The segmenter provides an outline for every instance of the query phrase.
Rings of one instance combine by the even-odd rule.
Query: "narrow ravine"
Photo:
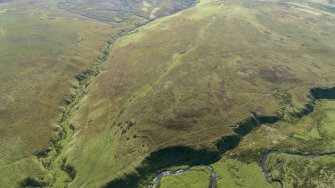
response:
[[[156,20],[157,19],[148,19],[145,22],[134,24],[137,25],[127,29],[123,29],[120,33],[108,40],[105,45],[100,51],[101,55],[92,62],[91,68],[74,77],[74,82],[71,83],[70,95],[66,96],[63,101],[63,105],[59,108],[61,109],[60,117],[57,123],[59,126],[55,137],[50,142],[50,147],[45,150],[36,152],[35,155],[47,171],[48,171],[52,174],[53,178],[52,182],[40,182],[28,177],[22,181],[22,186],[53,187],[58,187],[60,186],[65,187],[75,179],[77,173],[75,167],[67,163],[67,158],[63,155],[68,144],[70,142],[75,131],[75,127],[71,124],[71,120],[75,111],[79,108],[80,102],[86,94],[90,84],[100,73],[104,64],[109,60],[113,46],[114,46],[115,42],[135,31],[139,28]],[[59,180],[58,177],[63,177],[65,173],[68,178]],[[174,14],[184,10],[185,9],[170,13]],[[196,1],[190,6],[189,8],[195,5]],[[62,181],[64,182],[57,182]]]
[[[53,178],[52,182],[41,182],[41,185],[51,187],[59,187],[59,185],[66,186],[72,182],[76,177],[77,173],[75,167],[67,163],[64,153],[69,142],[70,142],[75,131],[75,126],[71,124],[71,120],[81,101],[86,94],[90,84],[100,73],[103,65],[109,60],[112,49],[116,41],[142,26],[154,21],[149,19],[148,21],[133,28],[125,30],[107,42],[105,46],[101,51],[101,56],[93,61],[91,68],[76,76],[69,96],[64,99],[64,103],[58,123],[59,127],[56,137],[52,140],[50,149],[36,153],[36,156],[46,169],[52,174]],[[233,135],[225,136],[213,143],[216,147],[215,150],[204,149],[198,150],[186,147],[177,147],[163,148],[164,152],[160,153],[160,150],[152,152],[148,158],[143,161],[148,164],[136,169],[142,173],[136,174],[130,174],[124,179],[113,180],[106,185],[106,187],[112,187],[116,185],[128,186],[128,182],[133,182],[137,185],[143,177],[144,179],[153,174],[161,169],[165,169],[170,166],[183,164],[191,166],[189,168],[178,171],[166,171],[156,176],[153,182],[153,187],[158,183],[163,176],[178,173],[185,173],[191,168],[199,164],[203,164],[211,169],[211,180],[210,187],[215,187],[215,177],[214,170],[209,165],[219,160],[224,153],[237,147],[243,137],[251,132],[254,128],[263,124],[272,124],[280,121],[282,117],[270,116],[261,116],[252,112],[251,117],[239,123],[235,129]],[[308,114],[314,110],[315,100],[324,99],[335,98],[335,88],[324,89],[320,88],[311,89],[311,102],[305,105],[305,108],[295,115],[300,118]],[[169,158],[175,159],[176,161],[170,160],[168,164],[163,161],[157,163],[158,159],[165,158],[160,155],[165,155]],[[181,154],[189,156],[187,157],[174,157]],[[67,177],[64,179],[64,173]],[[61,182],[60,185],[56,183]]]
[[[271,179],[269,177],[269,172],[268,172],[266,167],[266,163],[269,157],[272,153],[276,153],[278,151],[276,150],[271,150],[265,154],[261,157],[261,164],[262,172],[266,182],[269,184],[278,184],[281,188],[285,187],[284,186],[281,180]]]
[[[63,155],[64,149],[71,140],[75,130],[74,126],[72,125],[70,121],[72,118],[75,111],[79,108],[80,102],[87,92],[89,86],[92,81],[99,75],[104,64],[109,60],[112,49],[115,42],[132,32],[141,27],[155,20],[149,20],[146,22],[138,25],[129,29],[124,29],[117,35],[108,40],[105,45],[100,51],[101,55],[93,61],[91,68],[83,72],[75,77],[74,82],[71,83],[71,87],[70,91],[71,95],[66,96],[63,101],[63,105],[60,107],[61,111],[60,117],[57,123],[59,126],[56,135],[50,142],[51,146],[47,149],[42,151],[36,152],[35,155],[43,165],[45,169],[49,171],[53,176],[52,182],[38,182],[30,178],[25,178],[22,182],[34,182],[34,183],[42,186],[53,187],[58,187],[57,180],[58,182],[58,177],[63,176],[60,174],[66,174],[67,178],[65,186],[72,182],[75,178],[77,172],[72,165],[67,164],[67,159]],[[28,183],[27,186],[31,185]]]
[[[269,150],[268,152],[261,156],[261,166],[264,177],[266,181],[266,182],[270,184],[275,183],[279,185],[283,188],[284,186],[282,180],[274,179],[270,179],[270,174],[268,170],[267,169],[267,165],[266,165],[270,155],[276,153],[284,154],[294,156],[311,157],[315,157],[328,156],[335,155],[335,152],[317,153],[307,153],[289,152],[285,152],[277,150]]]
[[[107,41],[106,45],[100,50],[101,54],[98,58],[93,61],[91,68],[76,76],[75,75],[75,80],[71,85],[72,87],[70,91],[71,95],[65,97],[63,104],[61,108],[61,113],[60,118],[58,122],[59,128],[57,133],[55,137],[51,141],[51,147],[47,150],[39,152],[35,154],[43,165],[53,176],[52,182],[41,182],[40,184],[44,186],[53,187],[60,186],[57,178],[65,175],[68,176],[65,186],[73,181],[76,175],[76,169],[71,165],[67,164],[67,159],[63,155],[64,149],[70,141],[75,131],[73,126],[70,121],[72,119],[74,112],[78,109],[81,99],[84,97],[90,83],[101,71],[102,67],[109,59],[112,48],[115,42],[120,38],[126,35],[130,32],[137,28],[132,28],[134,29],[125,30],[121,32],[116,36]]]

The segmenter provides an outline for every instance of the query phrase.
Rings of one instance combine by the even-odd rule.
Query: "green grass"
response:
[[[22,180],[28,177],[29,177],[33,178],[37,180],[42,180],[39,178],[45,178],[45,181],[49,181],[53,178],[52,177],[47,170],[46,171],[39,161],[36,158],[31,156],[26,158],[7,165],[1,166],[0,175],[1,176],[0,181],[0,186],[3,187],[18,187],[18,183]]]
[[[238,160],[229,158],[224,156],[221,160],[211,165],[213,167],[215,175],[217,176],[216,187],[221,188],[225,187],[234,188],[242,187],[245,188],[264,188],[277,187],[274,185],[267,184],[263,175],[260,167],[257,162],[248,163],[242,162]],[[205,188],[209,186],[209,179],[210,173],[207,167],[195,167],[190,171],[180,175],[172,175],[166,176],[160,180],[160,188],[164,187],[169,188],[176,187]],[[205,170],[199,171],[201,169],[206,169]]]
[[[0,54],[1,58],[0,65],[0,93],[0,150],[1,154],[0,161],[0,168],[4,168],[5,176],[0,181],[3,185],[14,186],[22,180],[27,177],[49,184],[57,179],[55,186],[62,187],[69,181],[69,177],[61,168],[66,158],[61,151],[60,155],[53,150],[46,159],[41,159],[45,163],[51,159],[51,169],[49,173],[42,169],[33,174],[28,169],[21,172],[5,169],[9,165],[14,164],[20,167],[26,164],[25,158],[30,158],[34,152],[51,148],[49,141],[53,138],[58,131],[70,127],[60,127],[59,122],[60,111],[64,110],[63,99],[72,92],[70,87],[75,83],[72,78],[85,70],[89,69],[94,59],[101,55],[99,51],[107,41],[118,34],[123,29],[128,29],[134,25],[142,23],[144,19],[139,16],[140,21],[136,20],[133,11],[126,16],[128,20],[124,21],[120,26],[114,24],[108,25],[96,20],[88,19],[77,14],[62,10],[59,1],[26,1],[0,4],[1,13],[0,24]],[[192,5],[192,1],[181,6],[176,3],[162,3],[154,6],[163,7],[162,12],[157,12],[157,18],[167,13],[171,13]],[[63,147],[66,154],[67,146],[71,140],[72,134],[70,134],[64,139],[55,144]],[[100,6],[98,1],[96,5],[91,3],[84,3],[89,6]],[[52,175],[57,177],[48,178],[43,180],[44,176]],[[75,113],[77,106],[75,106],[70,115]],[[41,165],[35,160],[33,165]],[[108,10],[110,14],[117,13],[112,11]],[[137,5],[132,5],[135,9]]]
[[[158,187],[161,188],[169,188],[173,187],[178,188],[207,188],[209,184],[210,176],[210,170],[206,167],[194,167],[189,171],[179,175],[172,175],[166,176],[162,178]]]
[[[61,0],[58,5],[63,9],[89,18],[94,19],[111,24],[115,27],[130,27],[135,26],[138,24],[142,24],[150,20],[157,18],[166,16],[189,7],[196,3],[196,0],[190,0],[168,1],[154,0],[147,2],[148,1],[114,0],[110,0],[104,1],[98,0],[93,2],[91,1],[77,1]]]
[[[334,100],[322,100],[317,102],[316,110],[309,115],[302,118],[291,121],[282,121],[272,125],[266,125],[259,128],[251,134],[246,136],[239,146],[233,153],[247,158],[253,155],[257,158],[262,151],[274,148],[281,149],[285,151],[308,153],[314,151],[318,151],[319,153],[335,151],[334,145],[334,129],[333,118],[335,115]]]
[[[334,74],[335,26],[332,15],[307,4],[270,1],[226,1],[204,0],[196,6],[176,14],[159,19],[118,40],[112,51],[111,58],[104,66],[100,75],[90,81],[89,86],[67,120],[75,127],[75,132],[59,144],[65,146],[60,157],[53,165],[60,167],[63,159],[77,170],[77,177],[68,187],[97,187],[134,171],[151,152],[166,147],[180,145],[196,148],[213,148],[215,141],[226,135],[231,135],[236,124],[249,117],[253,111],[261,115],[285,115],[286,122],[260,128],[244,139],[239,147],[229,154],[239,159],[225,158],[216,164],[218,173],[228,173],[219,182],[246,187],[246,182],[237,183],[237,178],[255,177],[248,182],[265,186],[261,181],[260,169],[256,164],[262,152],[270,148],[288,148],[292,151],[310,151],[317,147],[323,151],[333,150],[333,130],[331,125],[334,120],[331,105],[320,103],[320,110],[298,121],[287,115],[302,108],[309,101],[308,94],[311,87],[330,87],[334,85]],[[0,185],[13,185],[32,171],[26,170],[21,174],[15,167],[13,172],[7,166],[13,164],[18,165],[39,164],[35,161],[27,161],[32,152],[46,148],[51,137],[59,114],[58,108],[69,91],[72,77],[89,68],[93,59],[99,55],[98,49],[118,30],[95,20],[87,20],[79,15],[59,9],[57,2],[37,1],[37,3],[19,2],[12,4],[0,4],[0,10],[14,8],[14,11],[0,12],[0,83],[0,153],[0,167],[6,175]],[[37,180],[49,173],[40,168],[33,175]],[[60,188],[68,178],[63,172],[56,172],[59,176]],[[225,165],[234,166],[243,170],[220,169]],[[130,22],[140,23],[135,19],[129,18]],[[122,26],[130,27],[133,23],[126,23]]]
[[[216,174],[219,178],[217,183],[217,187],[220,188],[228,187],[235,188],[241,187],[246,188],[264,188],[275,187],[277,186],[267,184],[262,173],[260,166],[255,162],[249,163],[245,163],[235,159],[226,158],[224,157],[218,162],[212,165]]]
[[[219,162],[212,164],[215,173],[219,178],[217,184],[218,187],[276,187],[275,185],[267,184],[261,170],[259,164],[261,152],[275,148],[285,151],[291,152],[312,153],[319,153],[334,152],[334,124],[332,120],[335,115],[335,100],[323,100],[318,102],[315,111],[302,119],[298,119],[293,122],[286,122],[282,121],[272,125],[264,125],[260,127],[255,131],[246,136],[239,146],[234,150],[228,153],[229,157],[223,157]],[[285,187],[331,187],[334,183],[333,179],[334,173],[334,156],[328,156],[308,157],[277,153],[270,155],[267,166],[271,179],[281,180]],[[186,177],[190,179],[199,177],[196,173],[193,177],[170,176],[172,180],[166,182],[162,181],[162,185],[169,187],[173,187],[169,182],[177,182],[181,179]]]
[[[0,8],[9,10],[0,14],[0,28],[6,32],[0,36],[0,113],[0,168],[1,174],[0,183],[1,187],[14,187],[22,180],[28,176],[39,180],[48,173],[41,166],[36,158],[32,157],[32,153],[49,148],[49,141],[53,136],[57,127],[58,116],[60,112],[59,108],[62,104],[65,96],[69,94],[70,85],[74,76],[89,68],[93,59],[100,55],[99,50],[110,37],[118,31],[105,24],[83,19],[59,10],[52,1],[36,1],[32,7],[28,2],[23,2],[4,4],[0,4]],[[44,7],[46,3],[50,8]]]
[[[329,153],[335,151],[334,144],[334,128],[333,118],[335,115],[334,100],[322,100],[317,102],[315,111],[309,115],[302,118],[289,122],[282,121],[272,125],[265,125],[260,127],[255,131],[245,137],[238,148],[228,154],[234,156],[244,161],[259,161],[261,154],[270,149],[279,149],[279,151],[305,153]],[[307,157],[276,153],[271,155],[267,165],[269,171],[272,179],[278,179],[282,181],[286,187],[312,187],[316,186],[323,187],[330,187],[333,183],[332,178],[334,161],[333,156]]]
[[[213,143],[223,136],[232,134],[232,127],[250,116],[252,111],[262,115],[277,115],[291,111],[296,111],[309,101],[308,94],[311,87],[333,86],[333,75],[331,71],[335,66],[333,62],[334,40],[334,22],[319,16],[273,1],[260,2],[252,1],[203,1],[195,7],[153,22],[122,38],[114,47],[110,61],[104,67],[104,72],[91,83],[88,94],[84,99],[72,122],[80,131],[74,136],[67,154],[68,161],[78,170],[78,176],[70,185],[75,187],[82,186],[95,187],[132,172],[150,152],[169,146],[182,145],[198,148],[203,147],[213,147]],[[281,140],[270,140],[260,144],[254,150],[263,145]],[[128,120],[136,120],[136,125],[129,127]],[[262,140],[256,136],[248,144]],[[290,100],[284,97],[278,97],[278,93],[284,93]],[[311,135],[316,139],[318,134],[314,131]],[[281,136],[285,138],[291,134],[287,133]]]
[[[271,178],[275,179],[279,179],[283,181],[285,187],[293,188],[294,187],[298,188],[307,187],[332,187],[335,183],[334,179],[335,171],[335,156],[308,157],[297,156],[293,156],[284,154],[274,154],[271,155],[267,165],[271,174]]]

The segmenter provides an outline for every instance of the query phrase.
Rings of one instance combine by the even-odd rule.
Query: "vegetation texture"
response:
[[[335,21],[334,2],[326,0],[291,0],[287,1],[265,0],[186,0],[178,1],[148,0],[144,1],[116,0],[99,1],[77,0],[0,1],[0,187],[34,186],[32,187],[131,187],[148,186],[155,174],[175,165],[192,165],[213,163],[213,168],[217,176],[216,186],[249,187],[275,187],[274,181],[289,187],[306,187],[310,186],[333,187],[333,156],[309,156],[314,153],[334,153],[334,101],[311,99],[334,99],[335,74]],[[163,178],[160,187],[208,185],[209,179],[207,170],[195,168],[184,174]],[[260,161],[269,150],[278,151],[269,155],[264,165]]]
[[[238,123],[250,117],[254,113],[265,116],[283,116],[289,120],[294,112],[299,112],[311,100],[308,96],[310,89],[314,87],[330,87],[334,85],[333,62],[334,42],[334,15],[304,3],[295,2],[257,1],[202,1],[194,7],[173,15],[160,19],[140,28],[135,32],[125,37],[114,46],[111,59],[104,67],[105,71],[90,84],[88,93],[72,121],[79,131],[75,135],[66,158],[79,171],[71,186],[94,186],[102,182],[108,182],[116,178],[121,178],[126,174],[136,173],[137,166],[145,165],[143,161],[151,152],[176,145],[181,145],[194,148],[214,148],[215,142],[225,136],[234,134],[234,129]],[[167,158],[161,158],[162,162]]]

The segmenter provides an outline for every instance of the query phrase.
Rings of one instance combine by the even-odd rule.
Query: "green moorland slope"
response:
[[[201,188],[208,187],[209,183],[209,178],[210,170],[206,167],[194,167],[187,172],[185,173],[181,176],[168,176],[162,179],[159,187],[162,188],[169,188],[173,187],[178,188]]]
[[[283,120],[274,124],[263,125],[257,128],[245,137],[237,148],[227,153],[227,155],[219,161],[211,165],[217,177],[216,187],[247,187],[251,188],[262,187],[278,187],[275,183],[271,184],[267,184],[260,165],[261,158],[268,150],[278,150],[278,152],[270,154],[265,166],[269,172],[268,179],[282,182],[285,187],[293,187],[297,188],[310,187],[333,187],[335,184],[334,180],[335,170],[335,153],[334,140],[335,132],[334,120],[335,114],[335,100],[322,100],[317,103],[315,111],[308,115],[300,119]],[[184,179],[195,180],[205,177],[209,178],[210,174],[208,171],[207,174],[195,174],[190,178],[185,174],[166,176],[160,181],[160,187],[164,187],[169,185],[174,182],[178,185],[185,181]],[[317,154],[325,154],[318,157]],[[328,155],[327,153],[333,153]]]
[[[55,159],[63,146],[67,144],[67,127],[62,127],[62,121],[69,108],[69,103],[73,96],[78,100],[83,93],[78,81],[93,73],[87,70],[93,69],[107,59],[112,41],[122,33],[155,18],[166,15],[193,5],[194,0],[186,0],[177,2],[169,2],[157,1],[131,5],[119,4],[115,1],[110,2],[111,6],[118,5],[116,9],[108,9],[104,11],[106,17],[127,9],[127,20],[116,20],[104,23],[100,19],[98,11],[93,12],[88,16],[79,11],[73,11],[71,6],[63,6],[64,1],[26,1],[14,0],[12,1],[0,1],[0,134],[0,187],[16,187],[21,181],[21,185],[43,186],[49,186],[59,177],[53,172],[56,167],[64,168],[53,164],[63,159]],[[79,2],[72,1],[79,8],[84,5],[98,10],[103,2]],[[136,15],[136,10],[145,10],[153,16]]]
[[[59,4],[62,9],[90,18],[105,22],[118,27],[124,27],[135,26],[143,23],[148,20],[152,20],[156,18],[162,17],[187,8],[193,5],[197,0],[180,0],[176,1],[172,0],[146,0],[142,1],[126,0],[97,0],[93,1],[87,0],[61,0]]]
[[[258,132],[272,126],[263,126],[242,140],[241,145],[212,166],[220,176],[226,175],[218,185],[247,186],[249,180],[265,187],[272,186],[261,181],[261,169],[258,163],[262,154],[269,149],[276,149],[288,152],[308,152],[324,141],[298,142],[308,136],[301,133],[291,135],[290,128],[296,123],[315,116],[312,115],[296,121],[291,114],[297,114],[311,100],[308,96],[310,89],[316,87],[334,87],[335,16],[332,1],[312,1],[201,0],[196,6],[172,15],[167,15],[193,5],[194,1],[185,0],[181,1],[73,1],[63,0],[56,1],[0,1],[0,145],[0,187],[15,187],[19,181],[26,179],[20,185],[64,187],[138,186],[139,178],[136,174],[152,176],[157,168],[175,164],[179,160],[191,160],[198,157],[188,153],[194,149],[205,156],[216,149],[218,141],[228,135],[232,135],[237,124],[253,116],[281,116],[285,121],[278,122],[288,140],[277,145],[264,139],[268,138],[269,132]],[[283,153],[270,155],[267,165],[270,179],[280,179],[285,185],[304,186],[306,182],[290,178],[302,169],[293,163],[299,157]],[[327,167],[332,166],[331,159],[324,157],[310,163],[312,170],[318,170],[317,165],[323,165],[323,171],[330,172]],[[323,181],[327,185],[329,177],[317,177],[316,182]],[[314,131],[310,133],[314,139],[324,133]],[[297,131],[310,124],[298,123]],[[199,179],[205,179],[204,171],[199,171]],[[325,151],[331,150],[331,145],[322,145]],[[49,143],[55,132],[58,136]],[[84,70],[88,70],[76,78],[72,79]],[[99,51],[106,41],[108,46]],[[247,181],[236,182],[241,177]],[[333,129],[329,125],[325,132]],[[118,179],[126,177],[128,182]],[[151,19],[165,16],[155,21]],[[191,177],[183,180],[189,182]],[[148,22],[152,22],[135,29]]]
[[[80,102],[78,109],[72,115],[71,124],[75,130],[73,137],[64,154],[68,164],[76,170],[76,176],[69,186],[97,187],[128,174],[136,173],[136,169],[151,152],[172,146],[186,146],[198,149],[203,148],[215,149],[215,143],[224,136],[234,134],[233,129],[240,122],[250,117],[252,112],[264,116],[282,116],[288,120],[292,119],[291,115],[305,107],[310,100],[308,96],[310,89],[316,87],[331,87],[335,85],[334,81],[335,19],[333,10],[322,8],[319,2],[285,1],[235,1],[203,0],[194,7],[173,15],[162,18],[138,29],[116,42],[109,61],[103,68],[103,72],[90,82],[86,95]],[[162,158],[160,162],[169,161],[169,158]]]
[[[16,182],[20,181],[29,175],[38,175],[44,172],[42,166],[37,163],[37,159],[32,157],[32,153],[42,150],[48,147],[50,140],[58,127],[56,123],[59,115],[59,108],[62,104],[64,96],[68,94],[72,80],[74,76],[89,68],[93,60],[100,55],[99,50],[112,35],[118,31],[105,24],[92,21],[58,10],[54,2],[50,1],[12,1],[8,3],[0,3],[0,131],[0,187],[14,187]]]
[[[278,187],[275,185],[267,184],[262,173],[262,169],[257,163],[257,161],[255,161],[248,163],[235,159],[228,157],[223,157],[221,160],[211,165],[214,171],[216,177],[215,183],[215,187],[220,188],[225,188],[223,187],[232,188],[271,188]],[[156,187],[162,188],[165,187],[171,188],[174,187],[185,187],[189,186],[191,188],[208,188],[209,186],[210,175],[211,175],[209,171],[199,171],[199,167],[194,167],[185,173],[173,175],[168,175],[162,178],[160,182]],[[205,167],[200,167],[203,169],[208,169]]]
[[[323,100],[317,103],[315,111],[309,115],[300,119],[295,119],[291,121],[285,121],[270,125],[265,125],[260,127],[248,136],[241,142],[240,146],[231,152],[232,157],[238,156],[243,162],[259,161],[261,155],[270,150],[275,149],[281,152],[271,154],[266,164],[269,174],[269,179],[281,180],[285,187],[333,187],[335,184],[334,180],[335,170],[334,165],[335,149],[334,145],[335,139],[335,128],[334,124],[335,110],[335,100]],[[301,154],[305,155],[312,154],[322,154],[333,153],[333,154],[321,156],[303,156],[295,154]]]

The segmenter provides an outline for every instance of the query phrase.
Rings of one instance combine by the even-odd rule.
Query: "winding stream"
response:
[[[270,174],[268,170],[267,169],[266,164],[271,154],[278,153],[289,155],[297,156],[310,157],[315,157],[326,156],[335,155],[335,152],[319,153],[310,153],[308,154],[304,153],[284,152],[276,150],[269,150],[268,152],[261,156],[261,168],[265,179],[267,183],[272,184],[278,184],[281,188],[285,187],[282,181],[278,179],[270,179]],[[205,167],[209,168],[211,173],[209,179],[210,177],[210,181],[209,188],[214,188],[217,177],[215,173],[213,168],[209,165],[194,165],[196,166],[191,166],[186,168],[180,169],[173,171],[170,170],[164,171],[155,176],[150,187],[152,188],[156,188],[160,182],[163,177],[173,175],[178,175],[183,174],[191,170],[195,167]]]
[[[230,136],[225,137],[221,140],[216,143],[217,148],[220,152],[218,153],[223,154],[227,151],[237,147],[242,137],[246,135],[252,131],[256,127],[266,123],[273,124],[281,120],[281,117],[271,116],[260,116],[254,113],[253,116],[247,119],[240,123],[234,131],[237,135],[228,137]],[[295,117],[300,118],[309,114],[314,111],[316,101],[322,99],[335,99],[335,87],[330,88],[314,88],[310,90],[310,97],[311,101],[305,105],[305,109],[304,107],[301,111],[291,115]],[[289,155],[301,156],[308,157],[313,157],[335,155],[335,152],[321,153],[312,153],[308,154],[304,153],[284,152],[273,149],[274,150],[270,150],[261,157],[261,168],[266,181],[266,182],[270,184],[275,183],[283,188],[285,186],[281,180],[273,179],[269,179],[270,176],[266,166],[267,161],[270,155],[274,153],[281,153]],[[210,183],[209,187],[214,188],[215,186],[216,176],[213,168],[209,165],[192,165],[189,167],[184,169],[180,169],[175,171],[165,171],[159,174],[153,179],[152,184],[152,188],[156,188],[163,176],[182,174],[188,171],[193,167],[202,166],[208,166],[211,170]],[[213,162],[207,164],[211,164],[216,161],[211,161]]]
[[[266,182],[270,184],[275,183],[279,185],[283,188],[284,186],[283,182],[280,180],[274,179],[270,179],[270,174],[267,168],[266,164],[268,159],[271,154],[277,153],[289,155],[296,156],[311,157],[315,157],[326,156],[335,155],[335,152],[319,153],[311,153],[307,154],[305,153],[301,153],[295,152],[297,153],[291,152],[283,152],[276,150],[269,150],[268,152],[264,154],[261,158],[261,166],[263,174],[265,178]]]
[[[216,176],[213,168],[209,165],[198,165],[194,166],[191,166],[186,168],[180,169],[173,171],[170,170],[164,171],[155,176],[152,182],[151,188],[156,188],[157,186],[160,182],[163,177],[171,175],[179,175],[187,172],[191,170],[192,168],[197,167],[206,167],[210,170],[210,174],[211,173],[209,178],[210,178],[209,188],[214,188],[217,176]]]
[[[256,127],[266,124],[273,124],[283,119],[283,116],[264,116],[253,113],[250,117],[237,124],[236,128],[234,130],[234,134],[223,137],[215,142],[216,150],[211,150],[204,148],[199,150],[184,146],[173,146],[157,150],[151,153],[147,158],[143,160],[142,165],[135,169],[139,173],[130,173],[121,178],[115,179],[107,183],[104,187],[131,187],[130,184],[134,187],[138,187],[142,180],[149,178],[151,174],[170,166],[185,165],[189,165],[190,168],[182,169],[175,171],[166,171],[157,175],[152,182],[152,188],[156,187],[159,183],[162,177],[169,175],[186,173],[191,168],[199,165],[196,164],[204,164],[209,165],[219,161],[222,155],[228,151],[237,147],[244,136],[248,134]],[[301,118],[311,113],[315,110],[316,101],[322,99],[335,99],[335,87],[330,88],[311,88],[309,95],[310,101],[298,112],[291,113],[292,117]],[[267,179],[269,174],[266,168],[266,162],[271,154],[280,151],[272,150],[263,155],[261,160],[263,173],[267,182],[272,183],[276,182],[282,187],[284,186],[280,180],[271,180]],[[295,153],[285,153],[290,155],[311,156],[318,156],[333,155],[334,153],[324,153],[320,154],[316,153],[311,154]],[[215,186],[215,173],[212,171],[210,188]]]

